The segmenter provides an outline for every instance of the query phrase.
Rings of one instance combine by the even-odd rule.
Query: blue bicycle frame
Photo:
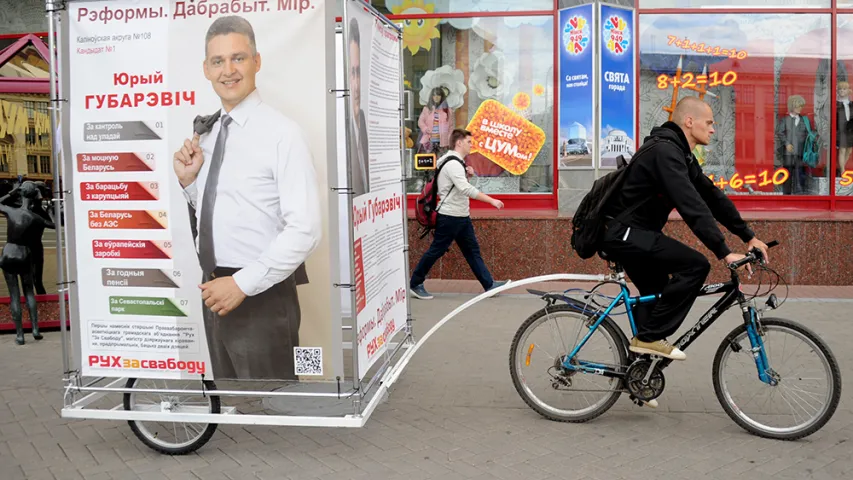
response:
[[[739,287],[739,279],[734,271],[730,282],[706,285],[700,290],[699,297],[719,293],[725,293],[699,320],[693,327],[686,332],[676,341],[675,346],[683,351],[726,311],[736,302],[742,306],[744,320],[758,371],[758,376],[762,382],[774,385],[775,381],[767,372],[771,370],[766,355],[762,338],[758,331],[758,323],[754,307],[748,305]],[[620,284],[620,293],[615,297],[604,311],[599,313],[587,312],[597,316],[584,337],[563,360],[562,366],[568,370],[613,377],[624,377],[624,372],[616,371],[605,365],[575,359],[577,354],[608,315],[618,306],[624,303],[633,335],[636,336],[637,332],[632,309],[638,304],[650,303],[659,299],[661,294],[632,297],[620,271],[619,281],[606,282]],[[669,365],[673,360],[663,358],[658,365],[662,369]],[[733,343],[732,348],[738,350],[740,346]]]

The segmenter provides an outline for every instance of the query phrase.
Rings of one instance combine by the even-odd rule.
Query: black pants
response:
[[[217,379],[266,380],[295,380],[293,347],[299,347],[299,331],[301,315],[294,276],[290,276],[282,282],[257,295],[248,297],[234,310],[223,317],[213,313],[207,306],[203,306],[205,328],[211,360],[213,375]],[[218,268],[213,272],[216,277],[233,275],[238,269]],[[207,273],[204,277],[205,282],[212,280],[214,276]]]
[[[786,157],[784,167],[789,173],[789,177],[781,186],[782,195],[800,195],[807,194],[808,188],[808,181],[809,175],[807,172],[806,166],[803,162],[802,157]]]
[[[710,264],[706,257],[699,252],[659,232],[629,228],[617,222],[611,222],[606,228],[602,249],[609,259],[620,263],[628,276],[642,295],[662,294],[657,302],[635,306],[634,315],[638,340],[649,342],[664,339],[674,334],[685,319],[710,271]]]
[[[456,217],[438,214],[434,238],[428,250],[424,254],[413,272],[410,283],[410,287],[416,287],[424,282],[428,273],[433,266],[449,249],[455,240],[474,274],[485,290],[491,288],[494,281],[481,256],[480,249],[470,217]]]

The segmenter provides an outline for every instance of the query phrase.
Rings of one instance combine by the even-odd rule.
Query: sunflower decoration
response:
[[[530,107],[531,101],[530,95],[524,92],[519,92],[514,95],[512,102],[514,108],[520,111],[526,110]]]
[[[404,48],[408,48],[413,56],[422,48],[427,51],[431,50],[431,43],[432,39],[441,37],[439,31],[436,27],[440,23],[440,19],[407,19],[403,21],[403,40]],[[430,14],[434,13],[434,4],[430,3],[424,3],[424,0],[405,0],[400,4],[389,7],[394,15],[415,15]]]
[[[545,94],[545,88],[544,86],[540,84],[536,84],[533,89],[534,96],[535,95],[540,97]]]

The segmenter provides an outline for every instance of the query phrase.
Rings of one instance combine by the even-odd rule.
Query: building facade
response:
[[[782,243],[774,257],[777,269],[792,283],[853,284],[845,245],[853,235],[853,148],[853,107],[849,98],[853,59],[853,0],[612,0],[609,4],[634,8],[634,31],[625,34],[636,47],[636,131],[611,130],[602,143],[602,156],[633,153],[652,128],[668,120],[672,105],[685,95],[699,96],[711,105],[717,125],[711,144],[694,152],[708,175],[729,195],[763,238],[778,238]],[[496,109],[537,131],[542,145],[519,172],[476,151],[465,160],[476,170],[475,186],[504,201],[506,208],[500,212],[472,201],[486,260],[498,278],[516,278],[554,272],[601,272],[604,264],[599,260],[582,261],[570,250],[571,214],[597,177],[608,173],[607,168],[560,168],[561,158],[589,155],[588,128],[582,124],[558,133],[557,62],[564,26],[559,24],[559,10],[586,2],[575,0],[371,0],[372,5],[402,26],[408,141],[408,192],[419,192],[428,173],[413,168],[415,154],[433,151],[440,154],[447,145],[432,146],[429,140],[437,110],[448,119],[441,128],[468,127],[483,109]],[[28,128],[0,138],[0,179],[44,175],[42,158],[49,153],[50,141],[38,127],[48,97],[29,93],[5,92],[0,82],[1,99],[28,113]],[[8,47],[28,33],[44,39],[45,24],[42,0],[0,0],[0,48]],[[436,267],[433,275],[445,278],[467,278],[469,274],[460,254],[453,252]],[[709,255],[675,214],[668,232]],[[0,63],[0,78],[17,75],[43,75],[43,69],[8,70]],[[428,243],[412,233],[410,254],[415,262]],[[716,266],[712,276],[723,279],[725,272]],[[739,248],[740,242],[729,235],[731,246]]]

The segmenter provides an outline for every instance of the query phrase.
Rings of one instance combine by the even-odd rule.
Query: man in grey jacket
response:
[[[452,243],[456,241],[475,276],[486,291],[502,286],[507,281],[494,281],[481,256],[479,246],[469,212],[469,201],[473,199],[488,203],[501,210],[504,203],[481,192],[468,182],[467,177],[474,174],[472,167],[465,166],[464,159],[471,151],[471,131],[457,129],[452,132],[450,139],[451,150],[439,159],[437,167],[446,162],[451,162],[443,167],[437,179],[439,199],[437,219],[433,242],[420,260],[412,275],[410,282],[410,291],[413,296],[420,299],[429,299],[433,298],[425,288],[423,283],[430,269],[449,249]]]

